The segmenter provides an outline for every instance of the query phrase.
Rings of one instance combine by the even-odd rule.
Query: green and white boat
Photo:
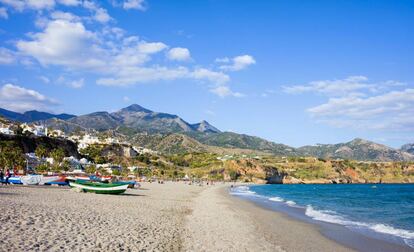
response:
[[[127,190],[128,186],[128,184],[122,184],[104,183],[96,182],[84,181],[80,181],[78,180],[74,182],[69,182],[70,187],[75,188],[81,191],[86,192],[91,192],[99,194],[119,194],[123,193]]]

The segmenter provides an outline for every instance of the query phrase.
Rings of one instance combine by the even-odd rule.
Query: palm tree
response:
[[[25,161],[25,159],[23,153],[19,147],[14,146],[13,142],[8,141],[4,141],[6,142],[0,142],[0,167],[4,167],[13,168],[17,166],[18,167],[24,167]]]
[[[50,154],[54,161],[55,169],[57,170],[63,160],[65,156],[65,151],[61,148],[57,148],[59,149],[54,149]]]
[[[47,156],[48,152],[48,151],[44,145],[41,145],[37,146],[37,147],[35,151],[35,155],[40,158],[43,158]]]

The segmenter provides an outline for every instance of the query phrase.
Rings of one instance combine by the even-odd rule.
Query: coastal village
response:
[[[250,182],[258,184],[272,183],[295,184],[314,183],[318,184],[335,183],[409,183],[414,181],[414,164],[410,162],[391,162],[357,161],[338,159],[326,160],[314,157],[281,156],[235,153],[225,153],[221,154],[199,152],[176,154],[163,153],[130,143],[124,135],[108,132],[101,132],[93,130],[85,131],[77,131],[67,134],[62,130],[49,128],[39,123],[19,123],[2,119],[0,126],[0,134],[3,138],[1,148],[8,148],[7,143],[17,142],[20,147],[14,146],[12,150],[23,150],[20,155],[11,154],[7,157],[7,151],[1,150],[3,171],[9,168],[11,175],[40,174],[51,176],[61,174],[74,174],[85,177],[95,174],[128,180],[140,181],[155,180],[235,181]],[[47,141],[59,141],[51,145]],[[35,143],[27,144],[28,138]],[[9,162],[12,158],[15,162]]]
[[[0,134],[12,136],[19,134],[37,137],[45,137],[69,140],[77,144],[77,151],[81,153],[91,145],[111,145],[116,144],[122,146],[124,156],[133,158],[139,155],[156,155],[157,152],[149,149],[137,146],[134,146],[127,142],[113,137],[98,137],[98,132],[80,132],[80,134],[76,134],[67,135],[61,130],[53,129],[49,129],[43,125],[26,123],[14,123],[3,120],[0,124]],[[119,172],[124,168],[128,169],[131,173],[143,167],[132,166],[124,167],[118,164],[106,163],[95,164],[86,158],[84,157],[79,159],[73,156],[65,156],[62,161],[69,163],[69,170],[73,172],[80,173],[85,172],[85,169],[92,165],[96,165],[96,168],[103,169],[106,173],[111,174]],[[26,166],[21,168],[33,170],[39,166],[44,164],[53,165],[57,163],[54,157],[38,157],[34,151],[30,153],[24,153]],[[23,173],[23,170],[18,170],[19,173]]]

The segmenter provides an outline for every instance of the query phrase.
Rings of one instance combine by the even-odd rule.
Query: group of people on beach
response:
[[[0,183],[8,185],[9,184],[10,184],[9,180],[12,175],[10,170],[8,169],[7,168],[5,174],[1,168],[0,170]]]

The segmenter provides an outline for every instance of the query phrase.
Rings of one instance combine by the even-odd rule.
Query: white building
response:
[[[115,165],[107,163],[108,164],[98,164],[95,166],[99,169],[100,168],[105,169],[108,173],[113,174],[114,171],[116,170],[120,172],[122,171],[122,167],[119,165]]]
[[[2,126],[1,128],[0,126],[0,133],[8,135],[14,135],[13,129],[12,131],[9,127]]]
[[[106,144],[118,144],[119,142],[119,140],[114,138],[108,137],[110,138],[106,138],[105,141]]]
[[[66,136],[64,132],[60,130],[54,130],[50,132],[49,135],[50,136],[56,137],[60,137],[65,138]]]
[[[153,150],[142,147],[134,146],[132,146],[132,149],[138,153],[141,154],[158,154],[158,152],[157,151],[153,151]]]
[[[86,148],[90,145],[93,144],[97,144],[101,143],[98,137],[90,135],[91,134],[85,134],[78,142],[78,150]]]
[[[25,132],[30,132],[34,134],[36,136],[46,136],[47,134],[47,128],[45,126],[41,125],[32,125],[32,126],[25,123],[24,123],[20,125],[22,128],[24,133]]]
[[[128,166],[130,167],[126,167],[131,171],[129,172],[134,172],[139,169],[141,168],[137,166]]]

